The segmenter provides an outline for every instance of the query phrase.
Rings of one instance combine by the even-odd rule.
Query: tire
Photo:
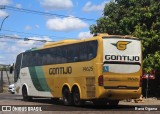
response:
[[[64,88],[62,92],[63,98],[63,104],[67,106],[72,105],[72,99],[71,94],[68,88]]]
[[[15,94],[15,92],[12,92],[10,93]]]
[[[119,100],[111,100],[110,102],[109,100],[109,105],[112,106],[118,106]]]
[[[73,102],[75,106],[81,106],[83,104],[83,100],[82,102],[80,98],[80,93],[78,88],[75,88],[73,91]]]
[[[23,100],[26,101],[31,101],[32,99],[32,97],[28,96],[27,90],[26,87],[24,87],[22,88],[22,92]]]

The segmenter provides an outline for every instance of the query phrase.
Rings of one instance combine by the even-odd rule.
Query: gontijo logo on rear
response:
[[[117,47],[117,49],[122,51],[126,49],[127,48],[127,44],[131,43],[131,41],[119,41],[116,43],[110,43],[113,45]]]

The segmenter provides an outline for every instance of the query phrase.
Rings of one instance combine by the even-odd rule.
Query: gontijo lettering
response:
[[[59,67],[53,68],[49,68],[49,74],[51,75],[64,74],[71,74],[72,72],[72,67],[70,66],[66,67]]]
[[[117,55],[105,55],[105,60],[114,60],[127,61],[140,61],[140,57],[138,56],[131,56]]]

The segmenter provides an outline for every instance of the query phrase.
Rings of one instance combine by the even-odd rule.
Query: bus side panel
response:
[[[18,82],[16,84],[16,93],[22,95],[22,89],[23,85],[26,85],[28,94],[30,96],[45,97],[52,97],[51,93],[49,92],[51,91],[38,90],[41,88],[37,89],[38,85],[39,86],[37,82],[40,82],[40,80],[42,84],[42,80],[45,80],[45,78],[42,78],[38,72],[36,72],[36,68],[34,67],[35,68],[31,68],[25,67],[27,68],[22,68],[20,72],[20,78]],[[43,84],[40,86],[45,86],[42,88],[46,88],[44,87],[47,85]],[[39,70],[42,74],[42,71],[37,68],[37,70]],[[39,76],[38,78],[36,77]]]
[[[71,63],[60,65],[62,64],[53,65],[49,65],[43,66],[44,73],[45,75],[46,80],[47,78],[47,83],[50,89],[53,96],[58,97],[62,97],[62,90],[63,86],[65,83],[69,85],[69,89],[70,87],[72,90],[73,85],[77,84],[80,88],[81,94],[81,98],[83,99],[92,98],[90,97],[95,97],[95,78],[93,61],[92,60],[87,62],[81,62]]]

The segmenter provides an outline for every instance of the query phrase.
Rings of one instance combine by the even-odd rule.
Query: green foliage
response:
[[[156,51],[158,52],[155,52],[155,54],[148,54],[147,56],[143,61],[144,64],[148,66],[144,66],[144,70],[148,72],[149,72],[153,69],[160,69],[160,51]]]
[[[160,71],[160,63],[157,61],[160,61],[160,1],[158,0],[115,0],[115,2],[111,2],[106,4],[104,10],[104,16],[98,19],[96,24],[90,26],[90,30],[92,34],[97,33],[104,33],[122,35],[131,35],[139,38],[142,40],[143,48],[144,69],[149,72],[151,69],[155,69]]]

